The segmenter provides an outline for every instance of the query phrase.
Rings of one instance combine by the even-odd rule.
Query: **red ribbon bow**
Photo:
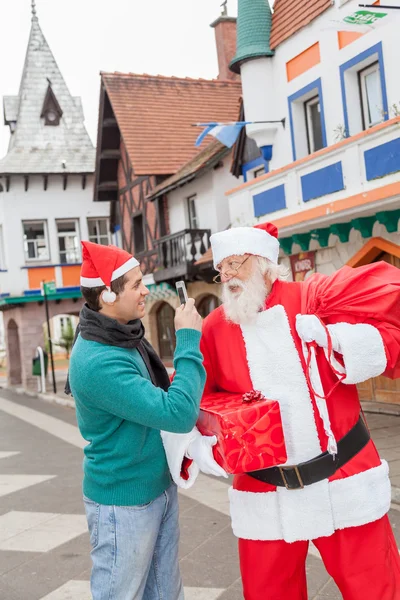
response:
[[[252,391],[245,393],[242,398],[242,402],[244,403],[248,403],[265,400],[265,398],[261,392],[256,390],[252,390]]]

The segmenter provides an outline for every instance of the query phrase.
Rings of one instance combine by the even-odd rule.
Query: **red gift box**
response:
[[[197,426],[202,435],[215,435],[218,441],[213,449],[215,461],[230,474],[239,474],[258,470],[286,463],[287,457],[279,406],[278,402],[265,399],[260,392],[254,391],[247,394],[234,394],[222,393],[210,394],[202,400]]]

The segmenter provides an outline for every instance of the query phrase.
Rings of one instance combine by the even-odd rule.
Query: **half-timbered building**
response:
[[[96,166],[95,200],[111,202],[111,230],[119,232],[122,246],[137,257],[151,290],[147,324],[149,337],[167,361],[172,356],[174,341],[173,314],[176,298],[173,283],[181,277],[190,280],[205,279],[194,263],[208,249],[211,230],[207,218],[201,226],[194,212],[196,203],[187,203],[185,208],[188,212],[179,231],[171,227],[171,211],[166,194],[160,193],[163,183],[176,176],[180,182],[180,172],[188,163],[196,173],[201,165],[203,153],[211,160],[204,159],[209,167],[217,170],[227,153],[220,147],[216,153],[214,144],[208,138],[199,149],[195,147],[195,141],[201,130],[193,125],[200,122],[223,122],[237,120],[241,87],[237,76],[227,68],[235,50],[236,20],[224,14],[212,24],[216,35],[219,69],[219,78],[211,80],[156,76],[142,74],[102,73]]]

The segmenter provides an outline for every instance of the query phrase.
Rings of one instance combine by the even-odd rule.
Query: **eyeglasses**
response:
[[[228,264],[228,269],[224,272],[220,272],[214,277],[213,278],[213,282],[218,284],[222,283],[221,278],[221,276],[228,277],[229,277],[228,272],[232,273],[231,278],[235,277],[240,269],[250,257],[252,255],[249,255],[241,263],[237,261],[232,261],[232,262]]]

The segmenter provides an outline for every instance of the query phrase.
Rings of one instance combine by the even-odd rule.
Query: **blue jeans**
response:
[[[92,560],[91,590],[93,600],[183,600],[184,596],[178,560],[179,533],[177,488],[174,483],[160,496],[150,503],[143,505],[122,507],[98,504],[85,497],[84,501],[92,548],[91,556]]]

